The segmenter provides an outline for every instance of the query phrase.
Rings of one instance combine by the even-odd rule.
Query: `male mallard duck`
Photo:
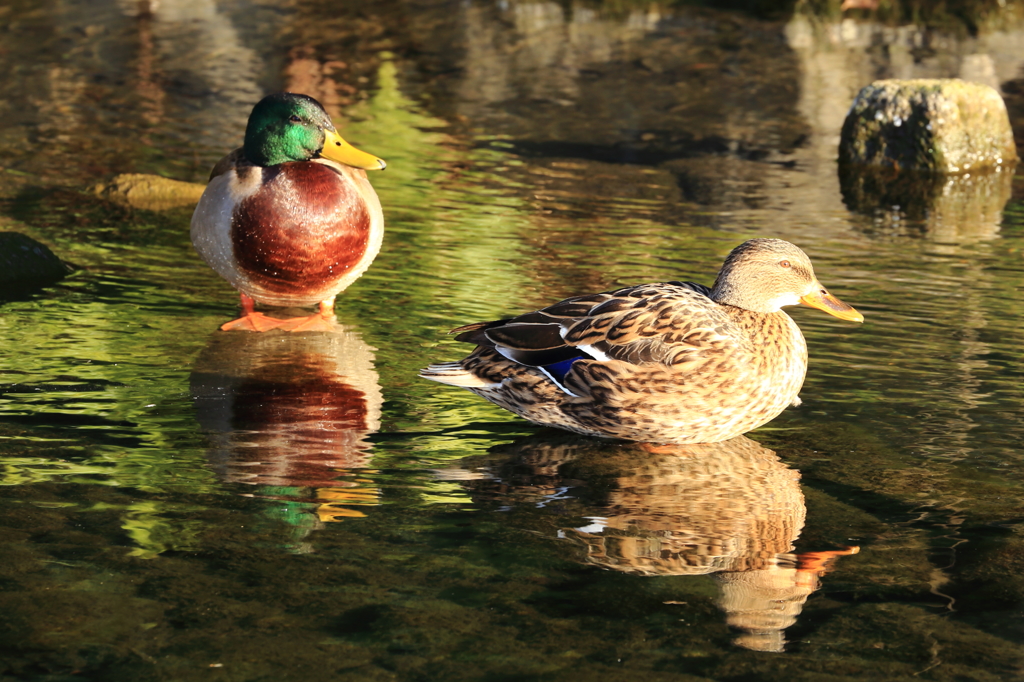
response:
[[[533,422],[588,435],[657,443],[721,442],[767,423],[791,404],[799,404],[798,394],[807,370],[807,345],[797,325],[780,307],[803,303],[845,320],[860,322],[864,316],[826,291],[815,277],[809,257],[795,245],[779,239],[752,239],[735,248],[727,258],[712,289],[688,281],[638,285],[604,293],[569,298],[551,306],[510,319],[472,324],[455,330],[457,340],[479,345],[464,360],[430,365],[419,374],[424,378],[465,388]]]
[[[223,325],[222,329],[246,329],[258,331],[281,327],[293,331],[330,328],[335,296],[364,273],[380,249],[383,235],[383,216],[380,203],[363,169],[385,169],[384,161],[353,147],[339,136],[327,112],[315,99],[301,94],[281,93],[268,96],[255,105],[248,120],[243,146],[217,163],[191,220],[191,240],[200,257],[240,292],[243,317]],[[273,306],[308,306],[319,303],[319,314],[279,321],[254,311],[254,301]]]

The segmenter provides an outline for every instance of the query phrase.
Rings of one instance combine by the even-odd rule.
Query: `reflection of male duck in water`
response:
[[[594,488],[606,491],[583,527],[561,529],[559,536],[578,542],[585,550],[582,561],[608,569],[645,576],[714,575],[722,590],[717,604],[726,612],[728,624],[744,632],[735,640],[738,645],[755,650],[782,651],[784,643],[783,631],[794,623],[810,593],[819,587],[819,578],[836,556],[855,553],[858,549],[793,554],[794,544],[804,525],[806,511],[798,473],[781,462],[775,453],[742,436],[718,444],[658,446],[608,444],[577,439],[557,442],[530,439],[499,450],[516,456],[500,466],[500,489],[496,491],[486,480],[470,484],[483,495],[493,491],[504,500],[549,500],[565,493],[565,479],[602,479]]]
[[[199,423],[210,437],[209,457],[214,470],[225,482],[260,485],[260,496],[309,499],[321,522],[348,516],[363,516],[355,507],[376,503],[379,491],[366,485],[357,471],[369,467],[371,445],[364,439],[378,429],[382,399],[372,349],[356,333],[340,327],[329,333],[214,334],[194,366],[190,381]],[[301,494],[288,488],[309,488],[313,492]]]

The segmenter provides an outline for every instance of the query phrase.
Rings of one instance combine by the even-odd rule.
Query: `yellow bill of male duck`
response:
[[[815,276],[810,259],[800,248],[784,240],[759,238],[743,242],[729,253],[712,288],[691,282],[668,282],[637,285],[603,293],[576,296],[514,318],[471,324],[453,330],[457,340],[476,344],[476,349],[462,360],[432,364],[419,372],[421,377],[468,390],[532,422],[591,436],[655,443],[708,443],[724,441],[768,423],[790,405],[797,405],[807,366],[807,344],[798,326],[781,308],[803,303],[846,321],[863,322],[862,314],[827,291]]]
[[[385,225],[380,202],[364,171],[386,168],[385,161],[353,147],[340,136],[323,106],[309,95],[278,92],[256,103],[248,119],[243,147],[232,152],[216,164],[191,220],[191,241],[201,258],[240,292],[242,316],[221,326],[225,330],[264,331],[277,328],[293,331],[324,330],[334,326],[334,298],[364,273],[380,250]],[[256,303],[279,307],[319,306],[316,314],[279,320],[254,310]]]

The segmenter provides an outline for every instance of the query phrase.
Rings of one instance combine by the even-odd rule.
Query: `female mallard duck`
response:
[[[639,285],[605,293],[569,298],[551,306],[510,319],[472,324],[455,330],[458,340],[479,345],[462,361],[433,364],[420,372],[423,378],[465,388],[533,422],[588,435],[657,443],[721,442],[767,423],[791,404],[799,404],[798,394],[807,370],[807,347],[798,326],[780,307],[803,303],[845,320],[860,322],[864,316],[826,291],[815,277],[809,258],[797,246],[779,239],[752,239],[735,248],[727,258],[712,289],[688,281]]]
[[[249,117],[243,146],[217,163],[191,220],[191,240],[200,257],[240,292],[243,316],[220,328],[262,331],[279,327],[293,331],[331,328],[335,296],[364,273],[380,249],[383,233],[383,216],[380,203],[363,169],[383,169],[386,162],[351,146],[339,136],[328,114],[314,98],[299,94],[281,93],[266,97],[255,105]],[[254,311],[254,302],[281,307],[320,305],[318,314],[281,321]]]

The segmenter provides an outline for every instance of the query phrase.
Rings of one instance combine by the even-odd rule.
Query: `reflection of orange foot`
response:
[[[365,518],[366,514],[360,511],[336,504],[326,503],[318,506],[316,510],[317,517],[323,523],[338,522],[347,518]]]
[[[321,488],[316,490],[316,498],[319,503],[316,512],[320,521],[325,523],[337,521],[347,518],[365,518],[367,514],[351,507],[358,506],[374,506],[379,503],[379,490],[375,488],[348,487],[340,488]],[[357,483],[349,485],[355,485],[371,482],[364,479],[357,479]]]
[[[851,546],[840,550],[809,552],[797,555],[798,571],[812,572],[818,575],[824,575],[831,567],[831,565],[837,557],[856,554],[860,551],[858,546]]]

